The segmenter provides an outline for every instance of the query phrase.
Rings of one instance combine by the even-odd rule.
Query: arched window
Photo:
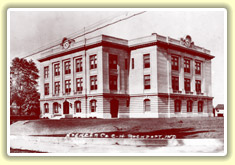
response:
[[[188,100],[187,103],[187,112],[192,112],[192,107],[193,101],[192,100]]]
[[[50,104],[46,103],[44,105],[44,111],[45,113],[49,113],[49,105]]]
[[[94,100],[91,100],[90,103],[90,112],[96,112],[96,102],[98,101]]]
[[[203,112],[203,101],[199,101],[198,104],[198,112]]]
[[[175,112],[181,112],[181,100],[175,100],[174,103]]]
[[[145,99],[144,102],[144,108],[145,112],[149,112],[151,110],[150,107],[150,100],[149,99]]]
[[[55,113],[59,113],[59,104],[56,102],[54,102],[53,105],[53,112]]]
[[[77,113],[81,113],[81,101],[75,101],[74,105],[75,109],[76,114]]]

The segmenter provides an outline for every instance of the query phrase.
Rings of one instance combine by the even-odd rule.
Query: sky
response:
[[[194,9],[151,9],[147,10],[131,11],[116,9],[92,9],[92,11],[48,11],[49,9],[46,11],[10,11],[10,27],[8,27],[10,43],[10,59],[17,57],[24,57],[44,46],[56,41],[62,41],[63,37],[68,36],[76,32],[81,31],[104,20],[115,21],[110,18],[116,17],[121,18],[138,12],[145,11],[143,14],[137,15],[131,18],[117,23],[91,34],[92,36],[102,34],[110,35],[116,37],[126,39],[132,39],[150,35],[153,33],[157,33],[164,36],[168,36],[177,39],[190,34],[195,45],[203,47],[210,50],[212,55],[216,57],[212,61],[212,91],[214,99],[212,104],[215,106],[220,103],[225,104],[224,98],[226,98],[223,90],[227,90],[226,85],[227,81],[225,76],[227,72],[225,69],[227,64],[226,60],[227,54],[225,49],[227,48],[225,44],[226,40],[226,26],[224,22],[226,13],[222,10]],[[27,59],[31,58],[39,65],[34,55]]]

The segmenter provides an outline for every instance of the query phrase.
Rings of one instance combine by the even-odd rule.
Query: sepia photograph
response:
[[[70,8],[10,8],[7,12],[7,95],[8,99],[7,106],[7,151],[9,156],[225,156],[227,152],[227,11],[223,8]]]

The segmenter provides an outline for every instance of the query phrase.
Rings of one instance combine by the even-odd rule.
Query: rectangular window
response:
[[[82,58],[78,58],[77,60],[76,58],[76,72],[82,72],[83,69],[82,64]]]
[[[149,99],[145,99],[144,102],[144,106],[145,112],[149,112],[151,110],[150,107],[150,100]]]
[[[110,91],[111,90],[117,90],[117,78],[119,78],[115,75],[110,75],[109,80]]]
[[[80,101],[76,101],[75,104],[76,113],[81,113],[81,102]]]
[[[49,104],[47,103],[45,103],[44,106],[45,113],[49,113]]]
[[[97,90],[97,76],[96,75],[94,76],[90,76],[90,90]]]
[[[179,77],[177,77],[173,76],[172,79],[172,87],[173,91],[179,91]]]
[[[186,59],[184,59],[184,72],[189,73],[190,73],[190,60]]]
[[[44,91],[45,95],[49,95],[49,83],[45,83],[47,84],[44,84]]]
[[[59,76],[60,74],[60,64],[55,64],[54,67],[54,74],[55,76]]]
[[[90,104],[91,110],[91,112],[96,112],[96,100],[91,100],[90,102],[91,106]]]
[[[110,54],[109,57],[109,68],[112,69],[117,69],[117,63],[118,59],[117,61],[117,55],[114,55]]]
[[[171,57],[171,62],[172,70],[174,70],[178,71],[179,66],[178,57],[174,56]]]
[[[129,60],[125,59],[125,68],[127,71],[128,67],[128,61]]]
[[[97,68],[97,55],[91,55],[90,58],[90,69],[94,69]]]
[[[71,92],[71,80],[65,80],[65,93],[67,94]]]
[[[200,101],[198,103],[198,111],[199,113],[203,112],[203,103],[204,102]]]
[[[201,93],[201,80],[196,80],[195,83],[196,92],[199,93]]]
[[[144,66],[142,67],[146,68],[150,68],[150,54],[144,54],[143,57],[143,62]]]
[[[201,72],[201,63],[199,62],[195,62],[195,74],[199,74],[200,76]]]
[[[185,78],[184,80],[184,84],[185,90],[186,92],[190,92],[191,90],[190,86],[191,87],[190,79]]]
[[[76,90],[77,92],[81,92],[83,89],[83,78],[77,78],[76,81]]]
[[[56,101],[54,104],[53,102],[53,107],[54,113],[59,113],[59,105]]]
[[[66,63],[65,61],[65,74],[70,74],[71,73],[70,62],[71,61],[67,61]]]
[[[44,78],[48,78],[49,76],[49,67],[47,66],[45,67],[44,68]]]
[[[190,100],[188,100],[187,103],[187,112],[192,112],[192,106],[193,102]]]
[[[132,69],[134,69],[134,58],[132,58]]]
[[[181,101],[179,100],[175,100],[174,102],[174,106],[175,112],[181,112]]]
[[[144,75],[144,89],[150,89],[151,88],[150,83],[150,75]]]
[[[55,82],[55,95],[58,95],[60,91],[60,82]]]

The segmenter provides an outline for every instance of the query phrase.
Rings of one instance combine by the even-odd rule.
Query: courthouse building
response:
[[[196,46],[189,35],[178,40],[153,33],[152,35],[131,40],[127,40],[104,35],[94,37],[85,39],[75,39],[64,38],[60,44],[38,53],[40,65],[40,90],[41,96],[40,100],[41,118],[149,118],[172,117],[209,116],[213,115],[211,82],[211,60],[215,57],[211,55],[209,50]]]

